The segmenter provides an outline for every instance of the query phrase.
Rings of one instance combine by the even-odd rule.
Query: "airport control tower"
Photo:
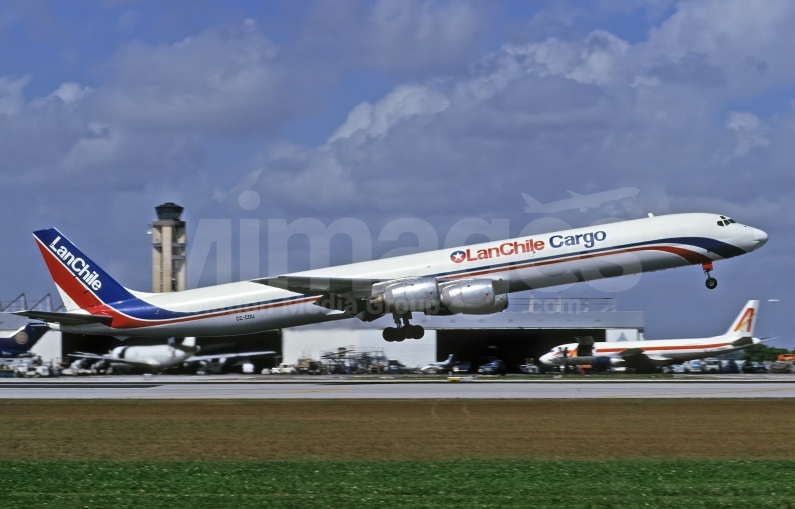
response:
[[[155,207],[158,218],[152,225],[153,261],[153,292],[171,292],[186,290],[186,224],[180,218],[184,208],[172,202],[167,202]]]

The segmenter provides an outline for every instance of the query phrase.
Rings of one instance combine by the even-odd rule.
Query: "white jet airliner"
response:
[[[503,311],[508,305],[508,293],[602,278],[700,264],[708,277],[707,286],[714,289],[718,282],[709,276],[713,262],[745,254],[765,245],[767,233],[715,214],[693,213],[653,217],[449,249],[307,271],[171,293],[143,293],[124,288],[54,228],[33,232],[35,239],[68,311],[64,313],[25,311],[16,313],[45,321],[54,328],[72,333],[124,336],[219,336],[252,333],[351,317],[369,321],[391,313],[397,326],[384,329],[384,339],[391,341],[423,337],[423,327],[410,324],[411,312],[431,314],[488,314]]]
[[[224,364],[229,360],[276,355],[276,351],[255,351],[239,353],[197,355],[201,348],[197,346],[195,337],[186,337],[181,344],[171,343],[164,345],[138,346],[122,346],[114,348],[108,355],[101,355],[79,352],[69,355],[74,358],[95,361],[103,361],[111,365],[118,364],[140,369],[149,372],[161,372],[170,368],[214,362]]]
[[[748,302],[724,335],[706,338],[634,341],[622,342],[593,342],[591,338],[581,338],[581,342],[556,346],[538,360],[545,366],[588,365],[599,371],[612,367],[633,367],[639,369],[668,366],[686,361],[720,355],[749,347],[762,341],[752,336],[758,312],[759,301],[753,300]]]

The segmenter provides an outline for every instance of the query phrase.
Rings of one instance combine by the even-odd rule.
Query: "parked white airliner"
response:
[[[593,338],[578,338],[580,342],[561,345],[555,347],[539,359],[542,364],[547,366],[588,365],[597,370],[603,370],[612,367],[630,367],[642,369],[650,367],[667,366],[690,360],[716,356],[749,347],[762,341],[752,336],[758,312],[759,300],[750,300],[745,306],[724,335],[705,338],[657,340],[617,342],[593,342]]]
[[[161,372],[169,368],[213,362],[223,364],[227,361],[233,359],[249,358],[275,355],[276,351],[256,351],[237,353],[197,355],[201,348],[196,344],[196,337],[186,337],[181,344],[171,343],[164,345],[134,346],[124,346],[116,347],[106,355],[78,352],[70,355],[70,357],[95,361],[103,361],[111,365],[124,365],[150,372]]]
[[[54,228],[33,232],[35,239],[68,311],[64,313],[25,311],[17,313],[42,320],[54,328],[73,333],[125,336],[219,336],[251,333],[351,317],[369,321],[391,313],[397,326],[385,329],[384,337],[388,342],[423,337],[423,328],[409,323],[412,311],[430,314],[490,314],[505,310],[511,292],[691,265],[701,265],[708,277],[707,286],[714,289],[718,282],[709,276],[713,262],[745,254],[765,245],[767,233],[715,214],[692,213],[659,216],[494,242],[345,265],[171,293],[143,293],[124,288]]]

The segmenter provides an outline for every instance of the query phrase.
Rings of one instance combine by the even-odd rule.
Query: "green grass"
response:
[[[0,507],[113,508],[323,507],[344,508],[422,507],[623,508],[664,508],[795,507],[795,461],[763,460],[754,461],[676,460],[547,461],[535,460],[391,461],[301,461],[161,462],[57,461],[0,461]]]

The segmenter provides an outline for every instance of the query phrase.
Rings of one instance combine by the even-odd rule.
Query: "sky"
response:
[[[189,235],[189,280],[198,285],[438,247],[456,240],[467,243],[553,229],[678,212],[715,212],[767,231],[771,241],[756,253],[715,264],[719,288],[707,291],[699,266],[538,292],[535,296],[614,297],[619,310],[644,311],[647,338],[721,334],[748,299],[763,300],[757,333],[789,346],[795,338],[793,204],[795,193],[795,54],[795,4],[784,0],[459,1],[368,0],[193,2],[113,1],[0,1],[0,300],[8,301],[23,291],[33,299],[55,290],[29,232],[54,225],[127,287],[145,291],[151,287],[149,223],[155,218],[153,207],[168,200],[184,206]],[[548,215],[526,213],[522,192],[543,203],[624,187],[638,188],[637,196],[612,201],[584,212],[573,210]],[[335,221],[370,239],[362,244],[339,235],[316,257],[312,241],[299,235],[282,244],[274,240],[287,224],[333,225]],[[214,227],[230,230],[231,253],[208,246]],[[218,271],[220,257],[230,268]]]

